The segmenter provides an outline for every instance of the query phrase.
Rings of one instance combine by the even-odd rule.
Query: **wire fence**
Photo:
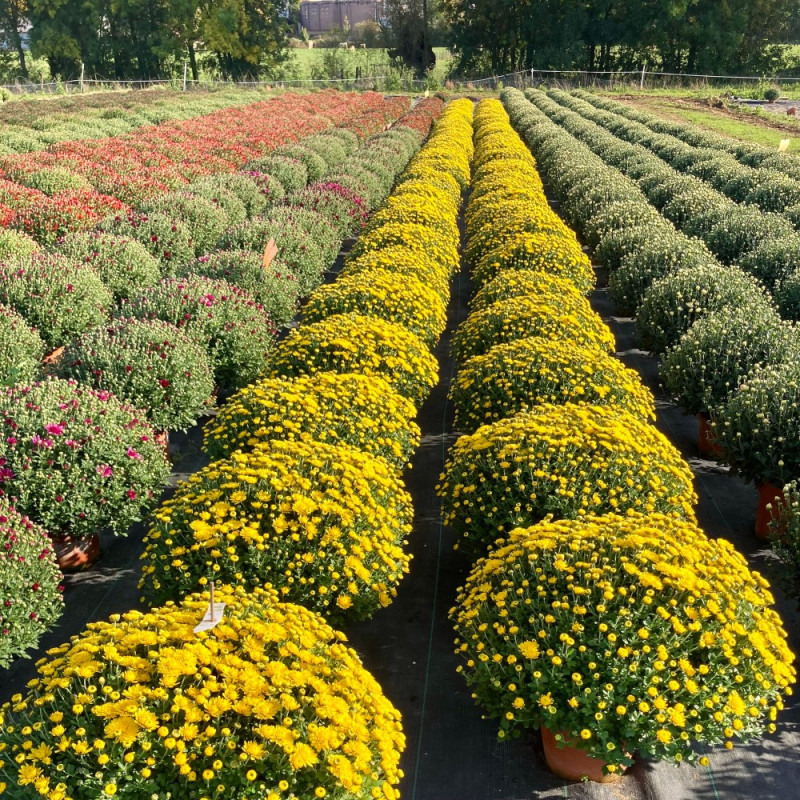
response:
[[[799,76],[750,76],[677,73],[643,70],[610,71],[554,70],[531,69],[486,77],[444,79],[441,86],[455,91],[496,90],[510,85],[521,89],[543,85],[561,88],[637,88],[641,90],[679,88],[720,88],[750,87],[765,82],[796,85],[800,80]],[[336,87],[351,90],[390,90],[417,91],[439,87],[431,79],[419,80],[402,73],[393,72],[377,76],[310,79],[287,79],[234,81],[208,80],[195,81],[190,79],[114,80],[82,79],[44,82],[18,81],[0,86],[11,93],[20,95],[37,93],[56,94],[103,90],[126,90],[162,87],[186,91],[198,89],[238,88],[305,89]]]

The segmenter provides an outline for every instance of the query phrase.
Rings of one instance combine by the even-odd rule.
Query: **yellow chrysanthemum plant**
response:
[[[437,263],[424,252],[409,243],[392,245],[368,251],[356,257],[347,258],[337,279],[351,278],[375,270],[391,271],[396,277],[397,284],[401,284],[408,278],[416,278],[435,291],[443,303],[448,303],[450,295],[450,269]]]
[[[485,553],[487,547],[516,527],[534,524],[550,515],[558,519],[605,513],[658,512],[693,518],[693,507],[697,499],[692,487],[692,473],[675,447],[653,426],[618,406],[568,404],[560,405],[542,404],[509,418],[481,427],[473,434],[460,437],[453,446],[437,490],[441,498],[445,523],[462,536],[461,544],[471,552]]]
[[[179,485],[175,495],[154,512],[152,525],[145,538],[144,565],[140,588],[153,605],[200,590],[211,578],[250,589],[270,583],[284,600],[299,603],[332,619],[363,619],[392,602],[399,581],[408,570],[409,557],[403,550],[413,517],[412,503],[395,469],[383,460],[347,446],[297,441],[268,441],[247,454],[235,453],[228,459],[215,461]]]
[[[567,295],[569,304],[581,304],[577,298],[580,294],[572,281],[562,277],[545,273],[509,269],[500,271],[494,278],[479,289],[470,300],[470,310],[480,311],[497,302],[523,296],[551,296],[560,300]]]
[[[194,633],[209,603],[209,593],[192,595],[179,605],[170,604],[145,614],[135,611],[90,625],[85,632],[47,654],[25,696],[15,695],[0,711],[0,797],[16,798],[46,797],[50,800],[140,800],[151,797],[196,800],[225,797],[241,800],[394,799],[401,772],[398,765],[405,743],[399,714],[343,637],[317,615],[300,606],[278,602],[275,592],[259,589],[248,593],[218,586],[215,599],[226,604],[221,621],[213,629]]]
[[[428,347],[434,347],[446,326],[446,306],[434,289],[427,286],[420,278],[408,275],[401,281],[389,270],[376,269],[348,277],[341,277],[333,283],[321,286],[312,293],[303,309],[303,321],[309,323],[318,322],[334,314],[355,313],[378,318],[401,325],[422,339]]]
[[[775,730],[775,720],[796,678],[786,636],[765,579],[748,569],[745,559],[724,539],[710,540],[692,522],[672,516],[634,513],[545,522],[515,530],[475,566],[450,613],[457,632],[456,651],[464,661],[459,667],[479,704],[500,722],[501,739],[531,728],[546,728],[571,745],[606,762],[605,772],[619,772],[631,764],[634,751],[647,758],[708,764],[708,758],[697,753],[697,745],[733,745]]]
[[[376,318],[353,313],[333,315],[317,323],[303,325],[295,329],[273,349],[268,367],[267,377],[294,377],[326,371],[345,373],[357,372],[365,375],[382,377],[397,391],[419,407],[438,380],[438,363],[421,339],[401,325]]]
[[[348,445],[382,458],[400,471],[405,467],[420,441],[420,430],[415,421],[416,409],[412,402],[398,393],[383,378],[353,373],[320,372],[295,378],[266,378],[239,391],[224,404],[215,418],[205,427],[203,449],[214,460],[228,457],[236,451],[248,452],[268,440],[296,440]]]
[[[469,359],[485,353],[495,345],[533,336],[552,339],[556,348],[561,341],[571,341],[602,351],[613,353],[616,348],[615,338],[608,327],[591,307],[585,297],[579,294],[558,296],[541,294],[537,296],[530,295],[514,297],[496,302],[485,308],[472,312],[456,331],[452,339],[451,349],[455,360],[462,364]]]
[[[595,348],[589,348],[570,341],[555,343],[550,338],[528,337],[492,347],[486,354],[469,359],[457,374],[451,386],[450,395],[455,411],[454,429],[469,434],[481,426],[512,416],[521,411],[543,403],[555,404],[574,403],[611,406],[624,409],[642,420],[655,420],[655,406],[652,394],[641,381],[636,371],[626,367],[617,358]]]

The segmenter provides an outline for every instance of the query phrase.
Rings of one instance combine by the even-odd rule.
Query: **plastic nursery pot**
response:
[[[65,349],[65,345],[60,347],[56,348],[44,356],[42,363],[46,365],[53,364],[57,362]]]
[[[58,565],[63,573],[77,572],[88,568],[97,560],[100,554],[100,538],[98,533],[88,537],[74,537],[68,534],[51,535],[53,547]]]
[[[590,756],[584,750],[568,743],[560,748],[554,732],[543,726],[541,732],[545,757],[548,767],[554,774],[567,780],[578,781],[588,780],[601,783],[611,783],[621,780],[622,773],[604,774],[603,769],[607,762],[601,759]],[[569,738],[561,732],[562,741],[569,742]]]
[[[775,534],[780,535],[782,532],[779,528],[771,527],[770,523],[772,519],[772,515],[771,510],[776,508],[779,500],[782,504],[785,500],[782,488],[769,483],[765,483],[758,486],[759,495],[755,526],[755,533],[758,538],[767,539]]]
[[[701,454],[709,456],[713,458],[721,458],[723,454],[723,450],[717,443],[712,429],[709,424],[709,415],[704,412],[698,412],[697,417],[699,426],[698,431],[698,447]]]

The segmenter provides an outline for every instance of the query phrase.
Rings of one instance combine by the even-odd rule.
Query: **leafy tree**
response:
[[[20,34],[20,28],[27,19],[28,7],[27,0],[1,0],[0,5],[0,43],[13,50],[17,53],[20,75],[27,78],[28,74],[25,52]]]
[[[435,66],[436,58],[431,45],[430,32],[430,16],[435,12],[434,0],[386,0],[386,12],[388,24],[386,37],[391,48],[389,52],[390,57],[400,59],[415,71],[418,77],[422,77]]]

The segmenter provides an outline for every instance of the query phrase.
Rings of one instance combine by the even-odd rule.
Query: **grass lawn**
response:
[[[730,137],[776,149],[783,138],[791,138],[789,152],[800,152],[800,123],[776,115],[777,119],[773,121],[768,118],[763,120],[754,113],[745,111],[739,114],[723,110],[705,109],[677,99],[671,100],[661,95],[641,95],[624,99],[633,105],[674,120],[685,121]]]

